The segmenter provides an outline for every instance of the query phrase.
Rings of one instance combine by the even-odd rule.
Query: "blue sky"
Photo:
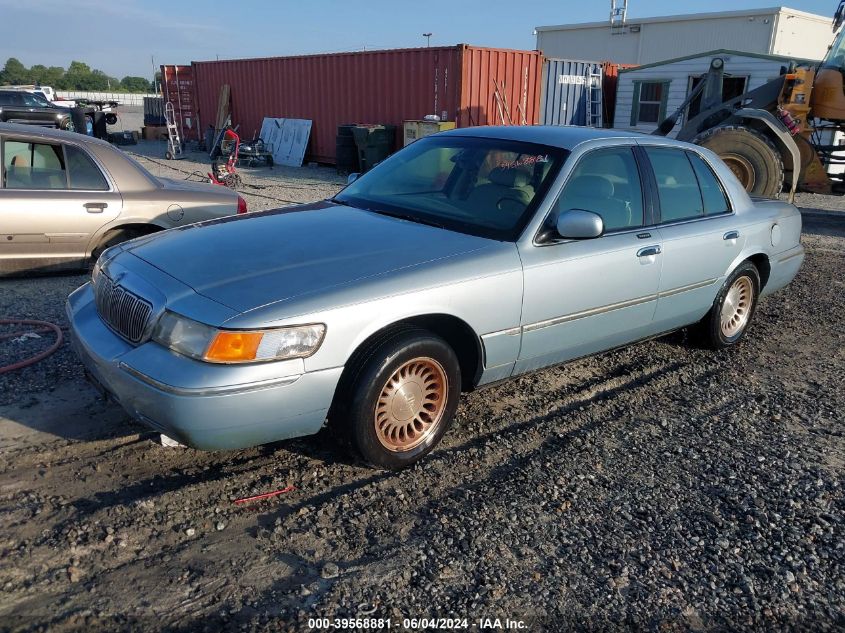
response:
[[[194,60],[298,54],[425,45],[422,32],[433,32],[432,45],[469,44],[534,49],[533,27],[540,25],[607,20],[610,3],[604,0],[574,2],[563,0],[361,0],[354,2],[335,0],[170,0],[0,0],[0,65],[10,56],[18,57],[25,65],[41,64],[66,66],[75,58],[118,78],[128,75],[151,76],[151,55],[158,63],[187,63]],[[629,17],[638,17],[777,6],[777,2],[763,0],[678,2],[666,0],[629,0]],[[837,0],[792,0],[785,6],[830,17]]]

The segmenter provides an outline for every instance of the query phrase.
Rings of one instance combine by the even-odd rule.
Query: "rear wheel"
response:
[[[693,328],[693,332],[703,345],[712,349],[722,349],[736,345],[742,340],[755,311],[760,289],[760,279],[758,269],[750,262],[746,261],[739,265],[727,278],[707,315]]]
[[[784,166],[781,156],[776,146],[764,135],[750,128],[739,126],[723,126],[711,129],[698,136],[694,142],[716,153],[731,170],[751,195],[772,198],[776,197],[782,191]]]
[[[362,354],[347,380],[347,386],[340,394],[332,415],[333,426],[344,431],[354,447],[370,464],[395,471],[408,466],[426,456],[439,442],[450,426],[459,401],[461,380],[459,362],[452,348],[441,338],[421,329],[411,328],[390,333]]]
[[[146,231],[139,229],[113,229],[105,233],[96,247],[93,249],[90,264],[92,267],[105,249],[110,247],[132,239],[146,235],[156,231],[153,229]]]

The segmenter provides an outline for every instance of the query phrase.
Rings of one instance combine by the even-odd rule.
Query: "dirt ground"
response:
[[[843,630],[845,626],[845,329],[845,218],[805,216],[806,263],[790,288],[762,301],[747,339],[739,349],[716,354],[688,345],[683,332],[465,395],[456,422],[439,449],[418,466],[396,475],[369,470],[342,454],[326,434],[242,451],[211,453],[159,446],[154,435],[90,389],[67,345],[36,366],[0,376],[0,626],[1,630],[84,631],[110,630],[316,630],[314,618],[361,618],[329,623],[367,626],[366,618],[390,618],[390,629],[426,629],[412,618],[457,618],[457,627],[483,631],[484,618],[512,618],[532,630]],[[0,314],[65,322],[62,300],[86,278],[75,275],[0,281]],[[337,187],[343,180],[324,169],[309,170],[307,182]],[[293,486],[292,490],[273,498],[237,506],[235,499]],[[34,339],[18,345],[47,345]]]

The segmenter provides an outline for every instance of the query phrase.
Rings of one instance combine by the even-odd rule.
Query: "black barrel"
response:
[[[389,156],[395,147],[395,139],[396,125],[358,125],[351,128],[357,147],[361,171],[366,172]]]
[[[347,174],[360,172],[360,167],[358,157],[358,149],[352,131],[355,125],[342,125],[338,127],[336,142],[336,168],[338,172]]]

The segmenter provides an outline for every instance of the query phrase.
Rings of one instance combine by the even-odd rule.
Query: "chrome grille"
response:
[[[97,279],[94,291],[97,310],[100,316],[113,330],[132,343],[139,343],[145,331],[152,311],[152,305],[148,302],[115,283],[101,272]]]

